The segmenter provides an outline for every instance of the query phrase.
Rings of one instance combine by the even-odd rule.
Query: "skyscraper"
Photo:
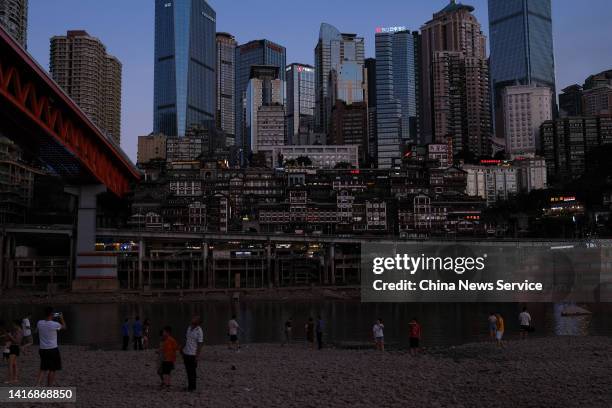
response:
[[[551,0],[488,0],[490,47],[490,65],[495,115],[496,133],[498,137],[503,136],[503,110],[501,96],[502,89],[506,86],[513,85],[528,85],[547,86],[552,90],[552,94],[556,96],[553,47]],[[555,98],[552,99],[551,111],[555,105]]]
[[[315,76],[314,68],[309,65],[294,63],[286,67],[286,82],[287,98],[286,102],[287,118],[287,132],[288,144],[309,144],[309,136],[314,130],[314,118],[315,92],[314,88]]]
[[[246,117],[246,98],[247,88],[251,75],[251,67],[255,65],[265,65],[274,66],[279,68],[279,79],[285,81],[286,52],[285,48],[275,43],[265,39],[251,41],[236,48],[235,99],[235,128],[236,146],[242,149],[242,158],[249,154],[250,146],[250,135],[245,131]]]
[[[284,84],[279,75],[282,70],[278,66],[254,65],[251,69],[250,79],[247,86],[246,99],[246,130],[249,136],[248,145],[248,152],[258,152],[260,147],[265,146],[269,147],[284,145],[285,141],[285,135]]]
[[[224,132],[228,141],[233,145],[235,141],[234,139],[235,123],[234,101],[235,95],[235,51],[237,44],[236,40],[231,34],[225,33],[216,33],[216,84],[217,88],[216,93],[216,126]]]
[[[552,119],[552,113],[550,109],[552,98],[552,90],[548,87],[538,87],[530,85],[516,85],[503,88],[502,93],[502,105],[504,109],[504,118],[506,153],[512,156],[533,157],[540,148],[540,127],[543,122]]]
[[[377,113],[376,104],[377,95],[376,84],[376,58],[367,58],[365,61],[365,69],[367,77],[367,105],[368,115],[367,119],[368,133],[368,161],[367,165],[377,162],[377,124],[376,117]]]
[[[341,33],[333,26],[323,22],[320,27],[319,39],[315,49],[315,88],[316,96],[315,125],[318,131],[328,133],[331,110],[337,98],[347,103],[360,102],[364,100],[364,82],[363,74],[365,55],[363,38],[353,34]]]
[[[418,83],[419,61],[417,45],[421,38],[417,32],[412,33],[405,27],[396,27],[378,28],[375,36],[376,64],[377,151],[379,168],[388,168],[392,166],[394,160],[399,160],[401,155],[401,146],[406,144],[419,142],[418,133]]]
[[[25,48],[27,48],[27,31],[28,9],[28,0],[0,0],[0,25],[17,41]]]
[[[50,72],[52,77],[100,129],[104,133],[118,144],[120,143],[121,107],[121,76],[122,66],[118,59],[107,54],[104,44],[98,39],[81,30],[68,31],[66,36],[55,36],[50,39]]]
[[[169,136],[184,136],[187,129],[192,125],[200,125],[213,126],[216,110],[216,79],[215,75],[216,55],[216,13],[205,0],[155,0],[154,117],[154,133],[163,133]]]
[[[490,155],[491,124],[488,62],[486,56],[486,39],[476,18],[472,13],[474,7],[451,1],[447,6],[433,15],[433,19],[422,25],[421,80],[421,124],[422,142],[446,143],[451,137],[454,154],[466,154],[476,157]]]

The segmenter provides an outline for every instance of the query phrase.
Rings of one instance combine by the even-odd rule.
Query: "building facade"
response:
[[[540,135],[542,146],[542,155],[546,161],[548,179],[555,181],[579,178],[588,170],[588,164],[587,155],[600,145],[612,143],[612,118],[608,117],[580,116],[566,117],[544,122],[540,129]]]
[[[337,98],[349,103],[363,101],[364,95],[363,73],[365,58],[364,39],[354,34],[342,33],[335,27],[326,23],[321,23],[318,42],[315,48],[315,102],[316,106],[315,115],[315,127],[318,132],[328,133],[330,124],[331,110]]]
[[[137,164],[143,164],[156,159],[166,161],[166,144],[167,136],[160,134],[149,134],[151,135],[139,136],[138,139]]]
[[[265,65],[274,66],[279,69],[279,80],[285,81],[286,51],[284,47],[266,39],[257,40],[251,41],[236,48],[235,101],[235,131],[236,145],[240,151],[241,163],[244,163],[245,159],[249,155],[250,135],[246,128],[247,94],[247,90],[251,76],[251,67],[257,65]]]
[[[511,85],[533,85],[550,87],[552,95],[556,95],[553,45],[551,0],[488,0],[490,47],[490,63],[496,126],[496,133],[497,137],[503,137],[503,108],[501,104],[501,93],[504,87]],[[551,102],[551,111],[556,105],[556,97]]]
[[[467,172],[467,181],[466,194],[469,196],[476,196],[485,199],[487,206],[493,205],[500,201],[505,201],[518,193],[518,186],[517,173],[515,168],[511,166],[488,166],[466,165],[461,168]]]
[[[551,89],[547,87],[538,87],[530,85],[518,85],[502,88],[502,100],[506,147],[506,153],[512,157],[521,156],[533,157],[540,148],[540,127],[543,122],[552,119],[551,105],[553,97]]]
[[[247,86],[246,99],[246,133],[249,137],[248,144],[244,149],[249,152],[257,153],[260,146],[276,146],[285,144],[285,134],[284,83],[280,78],[281,69],[277,66],[263,65],[252,65],[251,70],[251,77]]]
[[[0,26],[4,27],[7,32],[18,42],[25,48],[27,48],[27,33],[28,11],[28,0],[0,0]]]
[[[315,72],[313,66],[302,64],[292,63],[286,67],[286,89],[287,93],[286,98],[287,120],[287,143],[296,145],[303,144],[308,144],[311,135],[314,131],[315,86]]]
[[[154,72],[154,119],[153,128],[155,133],[163,133],[169,136],[184,136],[187,129],[192,125],[201,125],[214,126],[216,110],[216,13],[205,0],[155,0],[155,49]]]
[[[318,169],[332,169],[339,164],[348,164],[355,168],[359,167],[358,154],[358,146],[354,145],[336,145],[332,146],[318,145],[292,145],[288,146],[277,146],[272,148],[270,155],[272,159],[272,165],[274,168],[283,166],[286,161],[296,160],[301,157],[308,157],[311,162],[311,166]]]
[[[329,145],[343,145],[350,144],[359,146],[359,159],[360,163],[364,163],[368,155],[368,127],[367,123],[368,115],[367,106],[365,102],[361,102],[350,104],[345,103],[344,101],[338,100],[332,108],[328,142]]]
[[[226,136],[228,146],[234,145],[235,141],[235,108],[234,104],[235,92],[235,51],[237,43],[234,37],[228,33],[216,33],[216,40],[216,127],[224,132]]]
[[[583,93],[582,86],[577,84],[573,84],[563,89],[559,96],[559,113],[561,117],[574,116],[578,116],[583,114],[583,101],[582,103]]]
[[[410,32],[407,27],[396,27],[378,28],[375,37],[376,63],[376,86],[377,162],[379,168],[389,168],[401,158],[401,146],[409,144],[415,144],[419,142],[418,105],[419,105],[418,94],[419,65],[418,46],[421,36],[416,32]]]
[[[121,134],[121,78],[122,66],[118,59],[108,54],[104,45],[100,40],[89,35],[85,30],[70,31],[64,36],[53,36],[50,41],[50,72],[52,77],[78,105],[101,131],[110,139],[119,145]]]
[[[421,133],[423,142],[445,143],[448,138],[452,138],[454,154],[466,153],[477,157],[490,155],[491,122],[488,60],[486,56],[486,39],[481,30],[480,24],[472,12],[475,8],[452,1],[441,11],[434,14],[432,19],[422,26],[421,77]]]

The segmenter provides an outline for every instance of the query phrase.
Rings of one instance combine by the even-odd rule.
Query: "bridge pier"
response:
[[[117,275],[117,254],[108,252],[95,251],[96,235],[96,222],[97,196],[106,191],[106,187],[102,185],[85,185],[76,187],[67,187],[66,192],[76,195],[78,199],[76,250],[74,265],[75,274],[72,286],[72,291],[102,291],[106,292],[118,290],[119,286]]]

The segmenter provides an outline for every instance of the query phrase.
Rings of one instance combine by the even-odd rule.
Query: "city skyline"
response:
[[[48,70],[49,38],[68,29],[85,29],[107,45],[109,53],[117,56],[124,64],[124,78],[122,128],[122,147],[132,159],[136,158],[137,136],[152,132],[154,7],[143,0],[127,4],[107,1],[104,5],[86,4],[72,0],[59,0],[51,4],[33,0],[29,8],[28,49],[42,66]],[[260,2],[257,8],[249,7],[238,9],[234,5],[211,0],[210,5],[217,11],[217,31],[225,31],[235,35],[239,44],[264,37],[287,47],[287,64],[294,62],[313,64],[313,53],[321,22],[327,22],[346,32],[353,32],[365,38],[366,57],[374,57],[374,36],[376,27],[402,25],[416,31],[438,10],[448,3],[446,0],[408,3],[389,2],[383,7],[362,1],[352,2],[348,9],[338,6],[328,7],[323,14],[323,3],[315,1],[300,9],[300,24],[296,25],[292,10],[278,8],[279,2],[268,0]],[[553,31],[556,63],[557,89],[576,83],[581,83],[588,75],[612,67],[612,54],[608,43],[596,39],[605,38],[611,30],[605,22],[611,13],[603,0],[595,0],[589,3],[590,8],[578,7],[569,0],[556,0],[553,5]],[[476,9],[475,14],[488,38],[487,0],[466,1]],[[59,8],[70,9],[73,13],[56,13]],[[599,10],[594,16],[592,10]]]

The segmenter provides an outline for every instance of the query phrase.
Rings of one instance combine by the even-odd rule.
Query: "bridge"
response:
[[[110,260],[96,255],[90,259],[88,254],[95,249],[96,195],[106,190],[120,197],[128,193],[132,184],[140,180],[140,173],[118,146],[103,134],[78,106],[51,78],[48,73],[0,26],[0,133],[13,141],[32,157],[38,158],[51,174],[61,177],[68,187],[67,191],[79,196],[76,255],[76,278],[101,277],[109,274],[101,267],[95,267],[96,263],[103,266]],[[2,274],[2,256],[11,244],[0,235],[0,277]]]

